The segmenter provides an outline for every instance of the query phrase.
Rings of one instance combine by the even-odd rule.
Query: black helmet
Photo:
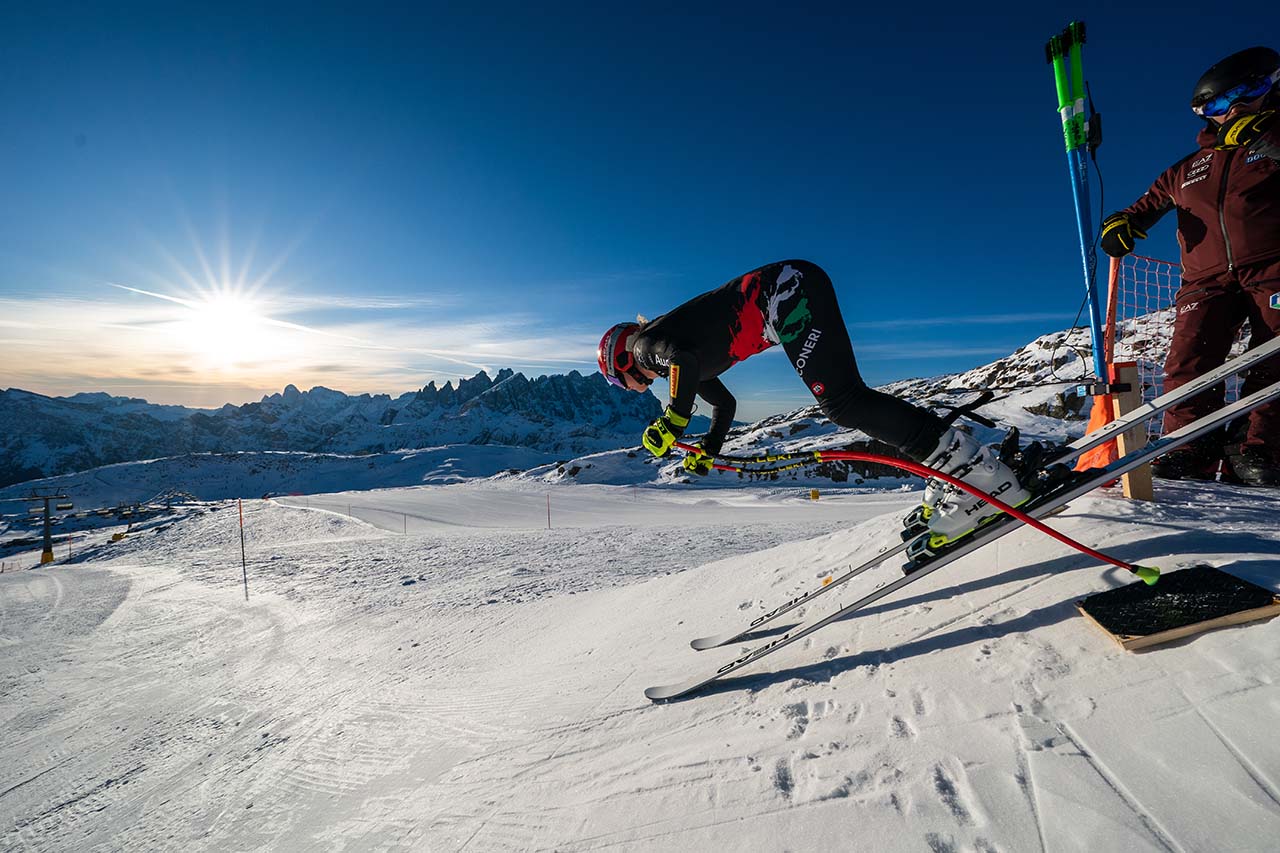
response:
[[[1198,114],[1206,117],[1226,114],[1232,103],[1254,100],[1267,93],[1280,77],[1280,54],[1271,48],[1258,46],[1246,49],[1233,54],[1217,62],[1202,75],[1193,90],[1191,105],[1192,110]]]

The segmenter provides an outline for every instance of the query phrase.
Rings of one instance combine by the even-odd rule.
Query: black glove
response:
[[[1225,121],[1219,128],[1215,149],[1222,150],[1229,150],[1237,148],[1251,148],[1263,135],[1274,120],[1276,111],[1268,110],[1257,114],[1237,116],[1236,118]]]
[[[1127,214],[1118,212],[1110,215],[1103,221],[1101,230],[1100,243],[1105,253],[1114,258],[1121,258],[1132,252],[1136,244],[1136,238],[1146,238],[1146,233],[1133,228]]]

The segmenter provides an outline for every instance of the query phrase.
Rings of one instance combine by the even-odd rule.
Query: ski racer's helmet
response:
[[[626,345],[631,333],[638,329],[639,325],[633,322],[615,324],[603,335],[598,348],[598,366],[601,373],[610,384],[625,389],[626,384],[622,377],[627,373],[634,373],[635,365],[634,358],[631,352],[627,350]],[[637,377],[647,384],[648,380],[641,377]]]
[[[1255,101],[1271,90],[1280,78],[1280,54],[1271,48],[1259,46],[1242,50],[1219,61],[1204,73],[1194,87],[1191,102],[1192,111],[1205,118],[1225,115],[1235,103]]]

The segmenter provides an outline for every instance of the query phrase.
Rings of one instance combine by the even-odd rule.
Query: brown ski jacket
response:
[[[1247,264],[1280,256],[1280,123],[1278,119],[1252,149],[1214,150],[1216,131],[1207,125],[1197,136],[1199,150],[1165,170],[1140,199],[1124,211],[1135,228],[1145,232],[1171,210],[1177,209],[1178,237],[1181,245],[1184,283],[1215,277]],[[1264,105],[1264,109],[1280,108],[1280,99],[1275,92]]]

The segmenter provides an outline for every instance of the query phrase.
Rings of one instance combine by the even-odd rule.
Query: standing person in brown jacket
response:
[[[1171,345],[1165,364],[1165,390],[1171,390],[1222,364],[1245,320],[1250,324],[1250,347],[1257,346],[1280,334],[1280,119],[1280,54],[1268,47],[1253,47],[1228,56],[1206,71],[1194,88],[1190,108],[1206,122],[1196,139],[1200,149],[1166,170],[1137,203],[1104,219],[1099,240],[1104,251],[1117,258],[1128,254],[1151,226],[1176,208],[1184,278],[1175,298],[1176,313]],[[1250,485],[1280,486],[1280,403],[1271,403],[1230,426],[1230,437],[1219,434],[1197,441],[1156,460],[1155,475],[1177,479],[1213,479],[1224,454],[1237,478]],[[1169,432],[1224,405],[1222,385],[1166,412],[1164,428]],[[1272,359],[1250,370],[1242,393],[1248,394],[1280,379],[1280,359]]]

